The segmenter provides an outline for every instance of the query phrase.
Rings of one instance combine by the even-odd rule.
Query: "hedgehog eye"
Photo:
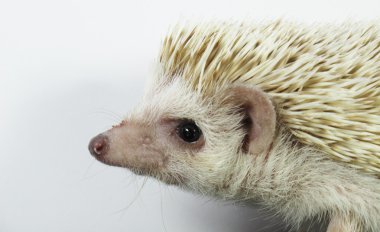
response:
[[[177,133],[179,137],[183,140],[188,143],[192,143],[195,142],[201,137],[202,133],[202,132],[199,128],[194,122],[190,121],[188,121],[181,123],[177,128]]]

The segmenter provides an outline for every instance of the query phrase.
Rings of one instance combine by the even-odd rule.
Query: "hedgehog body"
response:
[[[298,230],[304,220],[325,217],[330,219],[328,231],[350,231],[354,232],[380,231],[380,139],[380,30],[378,25],[350,24],[338,26],[320,26],[310,27],[280,22],[275,22],[254,26],[246,24],[206,24],[177,27],[166,37],[160,54],[158,72],[151,80],[141,104],[119,125],[97,136],[90,142],[89,149],[96,158],[107,164],[126,167],[138,174],[149,175],[169,184],[173,184],[192,191],[238,202],[260,202],[267,208],[283,216],[292,228]]]
[[[187,79],[196,91],[205,96],[213,94],[221,88],[234,83],[241,83],[258,86],[270,96],[278,107],[279,117],[295,136],[304,143],[318,147],[331,157],[357,168],[380,175],[380,24],[370,24],[350,23],[339,25],[318,25],[308,26],[291,23],[276,22],[265,24],[252,25],[246,24],[212,24],[182,27],[176,27],[165,40],[160,59],[165,78],[180,73],[183,78]]]

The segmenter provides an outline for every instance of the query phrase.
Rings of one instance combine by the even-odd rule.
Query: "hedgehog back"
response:
[[[187,80],[194,90],[206,98],[233,84],[241,84],[256,85],[269,94],[276,106],[279,119],[301,143],[317,147],[332,158],[355,168],[380,176],[380,27],[378,22],[368,23],[347,23],[339,25],[305,25],[279,21],[259,24],[239,23],[206,23],[194,25],[178,25],[172,29],[164,41],[160,55],[160,65],[165,78],[174,78],[178,76]]]

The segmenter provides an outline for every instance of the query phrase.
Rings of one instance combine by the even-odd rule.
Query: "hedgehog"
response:
[[[238,203],[255,202],[278,215],[295,231],[299,230],[305,221],[317,218],[326,220],[328,232],[351,232],[380,231],[380,24],[376,22],[351,22],[339,24],[318,24],[310,25],[282,20],[258,23],[246,22],[210,22],[178,24],[170,29],[168,35],[164,38],[158,58],[156,71],[149,80],[141,103],[119,124],[93,138],[89,144],[90,153],[98,160],[106,164],[126,168],[137,174],[153,177],[169,185],[174,185],[191,192]]]

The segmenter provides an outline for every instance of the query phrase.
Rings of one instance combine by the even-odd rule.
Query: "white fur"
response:
[[[191,119],[201,128],[206,143],[200,150],[172,146],[165,168],[149,173],[159,179],[199,193],[236,201],[260,202],[269,209],[283,216],[292,228],[297,229],[305,219],[328,217],[333,220],[328,231],[338,230],[353,232],[380,231],[380,179],[376,176],[379,172],[380,129],[379,125],[380,93],[380,30],[378,24],[346,24],[339,26],[307,26],[280,22],[257,25],[237,24],[210,24],[176,28],[165,40],[161,54],[157,75],[152,79],[142,102],[130,116],[132,121],[154,126],[164,118]],[[273,146],[269,154],[249,155],[242,148],[245,132],[241,125],[244,116],[238,108],[225,100],[224,90],[235,84],[259,87],[269,96],[276,107],[279,121]]]
[[[269,95],[278,106],[278,116],[301,142],[317,147],[327,155],[348,165],[380,176],[380,41],[380,22],[347,23],[339,25],[307,25],[281,21],[260,23],[204,23],[193,25],[176,26],[165,39],[160,56],[162,78],[168,80],[180,76],[188,81],[193,90],[208,98],[227,86],[237,83],[257,86]]]
[[[189,118],[195,121],[202,130],[206,141],[204,148],[197,152],[184,150],[170,154],[169,162],[164,172],[152,174],[158,178],[169,183],[169,179],[176,179],[176,183],[182,187],[199,193],[209,195],[228,200],[260,202],[269,209],[283,216],[285,220],[296,230],[304,219],[326,216],[333,217],[353,223],[358,229],[352,231],[380,231],[380,181],[375,176],[369,175],[330,159],[317,150],[298,142],[285,126],[279,124],[272,150],[267,157],[263,154],[258,156],[254,156],[244,153],[241,147],[245,132],[239,127],[244,115],[239,114],[234,106],[225,104],[222,96],[217,94],[213,97],[205,99],[198,93],[192,90],[187,82],[179,77],[169,82],[162,83],[163,78],[157,78],[148,89],[145,99],[131,116],[135,120],[139,120],[149,124],[154,124],[163,117],[182,118]]]

